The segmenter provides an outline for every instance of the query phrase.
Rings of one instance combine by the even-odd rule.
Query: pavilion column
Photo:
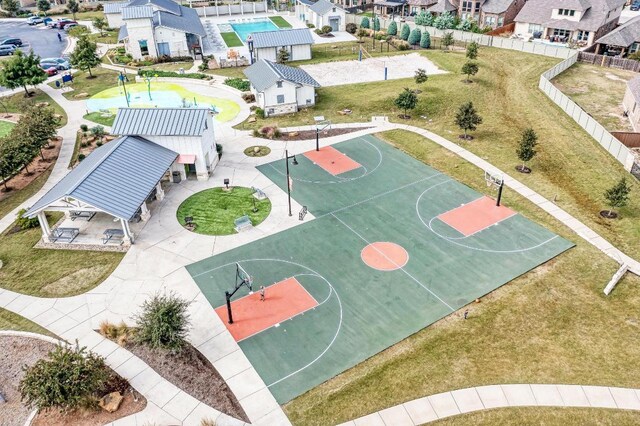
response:
[[[41,229],[43,237],[43,240],[47,241],[49,237],[51,234],[51,230],[50,228],[44,211],[40,211],[37,216]]]
[[[127,244],[132,244],[134,241],[133,236],[130,230],[128,221],[124,220],[125,219],[120,219],[124,235],[123,241]]]
[[[160,181],[156,186],[156,197],[155,197],[157,201],[161,201],[164,199],[165,195],[164,189],[163,191]]]
[[[148,221],[151,216],[150,212],[146,204],[146,201],[142,203],[141,208],[141,219],[146,222],[147,221]]]

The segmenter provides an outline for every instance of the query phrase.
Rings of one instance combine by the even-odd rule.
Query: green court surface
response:
[[[412,158],[370,135],[336,144],[335,148],[363,166],[334,177],[302,155],[297,156],[298,165],[290,165],[293,181],[293,197],[317,217],[293,228],[190,265],[187,269],[214,308],[225,304],[224,291],[232,288],[235,281],[235,262],[239,262],[254,279],[254,290],[261,285],[267,286],[267,305],[270,285],[294,276],[317,302],[316,306],[240,341],[239,345],[279,402],[284,403],[403,339],[572,247],[572,243],[519,215],[512,216],[467,237],[440,220],[436,216],[482,197],[479,193]],[[366,265],[361,256],[364,248],[373,242],[392,242],[407,250],[408,262],[391,271],[382,271]],[[259,166],[260,171],[285,190],[284,160]],[[244,288],[234,296],[235,300],[247,294]]]

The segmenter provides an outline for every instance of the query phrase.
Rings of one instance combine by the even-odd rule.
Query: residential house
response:
[[[194,178],[201,180],[207,180],[218,162],[212,114],[207,108],[119,108],[112,129],[112,134],[124,136],[129,135],[142,137],[179,154],[178,160],[171,166],[171,172],[179,172],[181,179]]]
[[[539,38],[553,42],[566,43],[575,43],[581,46],[591,46],[595,41],[615,28],[626,0],[528,0],[515,19],[516,24],[514,32],[519,35],[531,38]]]
[[[307,60],[312,58],[311,47],[314,41],[310,30],[306,28],[301,29],[293,29],[274,31],[259,32],[251,34],[248,44],[253,50],[253,62],[262,59],[273,61],[277,61],[278,57],[278,51],[284,48],[289,52],[289,61]]]
[[[108,26],[115,29],[121,28],[123,24],[121,9],[129,4],[129,2],[108,2],[103,4],[103,12],[107,20]]]
[[[374,13],[378,15],[391,16],[396,16],[394,15],[402,16],[406,14],[407,0],[378,0],[374,2]]]
[[[625,56],[638,52],[640,49],[640,16],[636,16],[602,37],[596,40],[596,46],[595,53],[602,54]]]
[[[298,18],[302,21],[313,25],[317,28],[321,28],[324,26],[330,26],[334,32],[339,31],[345,31],[346,21],[346,12],[342,7],[327,0],[318,0],[314,2],[310,0],[296,0],[295,13]]]
[[[315,105],[315,89],[321,86],[308,73],[299,68],[278,64],[269,60],[260,59],[244,71],[251,84],[251,92],[255,95],[257,104],[264,112],[266,116],[270,116],[296,112],[300,109]]]
[[[437,4],[438,0],[407,0],[407,7],[409,15],[413,16],[418,15],[423,12],[427,12],[428,8]]]
[[[427,11],[433,15],[436,16],[444,13],[457,14],[458,10],[458,5],[457,0],[438,0],[436,3],[428,7]]]
[[[118,23],[118,18],[122,22],[117,41],[124,41],[126,51],[135,59],[141,59],[145,57],[155,58],[161,56],[193,56],[201,52],[202,40],[207,35],[195,9],[182,6],[172,0],[134,0],[123,6],[114,5],[107,17],[113,23]],[[117,11],[119,7],[119,17]]]
[[[439,15],[446,12],[456,15],[462,20],[474,20],[479,26],[496,28],[512,22],[527,0],[409,0],[409,3],[429,3],[426,7],[422,6],[420,8],[434,15]],[[412,11],[415,6],[411,6]]]
[[[628,81],[623,101],[623,107],[628,117],[635,132],[640,131],[640,75]]]
[[[490,27],[494,29],[512,23],[520,11],[524,6],[527,0],[485,0],[481,6],[480,17],[478,23],[481,27]]]

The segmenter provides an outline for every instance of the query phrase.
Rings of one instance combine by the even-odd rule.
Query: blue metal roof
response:
[[[262,48],[286,46],[313,44],[313,38],[309,29],[307,28],[298,29],[280,30],[252,33],[251,35],[255,48]]]
[[[141,6],[146,5],[155,6],[155,8],[163,10],[177,15],[182,14],[180,10],[181,6],[173,0],[134,0],[130,2],[130,6]]]
[[[69,197],[87,204],[118,218],[129,220],[133,218],[140,207],[176,159],[177,153],[141,137],[126,136],[117,139],[96,149],[89,155],[74,169],[61,180],[26,212],[25,216],[32,217],[52,204],[65,197]]]
[[[180,10],[180,14],[169,13],[162,11],[156,11],[153,16],[154,26],[159,26],[168,28],[183,32],[202,36],[206,36],[206,32],[198,15],[195,9],[187,8],[188,7],[178,6]]]
[[[122,8],[128,5],[130,3],[128,2],[119,2],[115,3],[104,3],[103,8],[104,14],[120,13]]]
[[[128,37],[128,31],[126,25],[122,25],[119,30],[118,37],[118,42],[122,41],[123,40]]]
[[[297,84],[309,85],[315,87],[320,87],[320,84],[306,72],[300,68],[283,65],[261,59],[243,71],[248,78],[255,89],[261,92],[275,84],[277,81],[284,80]]]
[[[167,136],[201,136],[207,127],[207,118],[210,110],[203,108],[119,108],[112,129],[111,133],[116,135]]]
[[[126,6],[121,9],[122,17],[123,20],[136,19],[149,18],[153,18],[153,9],[149,6]]]
[[[329,12],[334,8],[338,9],[343,10],[340,6],[331,2],[327,0],[319,0],[309,6],[311,10],[321,16]]]

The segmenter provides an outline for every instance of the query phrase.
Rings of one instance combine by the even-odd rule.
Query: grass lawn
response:
[[[75,20],[92,20],[97,17],[105,18],[104,12],[97,10],[91,10],[93,11],[81,12],[77,12]],[[59,19],[64,17],[68,18],[73,19],[73,14],[69,13],[53,13],[48,15],[55,18],[53,19]]]
[[[117,80],[119,73],[115,71],[99,67],[91,70],[93,78],[89,78],[89,73],[85,71],[79,71],[74,75],[73,88],[75,90],[62,92],[62,95],[69,100],[78,100],[77,95],[82,93],[86,93],[90,96],[109,88],[117,86]],[[55,88],[55,83],[50,83],[49,85]]]
[[[15,125],[14,123],[6,121],[1,121],[0,119],[0,137],[3,137],[7,135],[11,132],[11,130]]]
[[[117,39],[119,30],[115,29],[110,29],[102,32],[102,34],[98,33],[93,33],[89,35],[90,40],[97,43],[114,44],[118,43]]]
[[[3,308],[0,308],[0,330],[5,330],[22,331],[31,332],[56,337],[56,336],[37,324],[21,316]]]
[[[12,191],[8,197],[0,201],[0,217],[4,217],[14,209],[32,196],[40,190],[50,175],[52,169],[52,165],[48,170],[44,172],[27,186],[19,191]]]
[[[210,235],[228,235],[236,233],[234,226],[234,220],[246,215],[248,215],[254,227],[260,224],[269,214],[271,210],[271,203],[268,199],[258,200],[253,197],[253,192],[250,188],[234,187],[231,191],[226,191],[221,188],[213,188],[196,193],[184,201],[177,210],[178,221],[184,226],[186,216],[191,216],[196,224],[195,233]],[[253,213],[254,201],[258,211]]]
[[[609,131],[633,131],[629,119],[623,116],[622,102],[626,88],[626,82],[636,76],[634,72],[581,63],[577,63],[553,80],[554,85],[578,104]]]
[[[208,70],[205,71],[205,73],[214,76],[220,76],[223,80],[227,78],[240,78],[247,79],[243,72],[246,67],[231,67],[229,68],[223,68]]]
[[[447,317],[310,391],[284,406],[286,413],[295,425],[315,425],[336,424],[419,397],[471,386],[500,383],[573,383],[640,387],[640,379],[627,373],[640,366],[640,348],[629,343],[640,330],[640,316],[637,311],[640,295],[636,290],[640,277],[627,275],[608,298],[601,291],[617,268],[615,263],[527,200],[507,188],[503,196],[504,204],[576,243],[576,247],[482,298],[482,302],[469,305],[469,319],[465,321],[459,313]],[[432,142],[417,135],[403,131],[392,131],[378,135],[413,156],[481,192],[487,192],[481,170]]]
[[[603,426],[608,425],[612,426],[637,425],[640,421],[640,413],[628,410],[584,408],[540,407],[518,407],[489,410],[463,415],[456,416],[431,423],[429,425],[440,426],[457,426],[461,425],[494,426],[523,424],[532,425],[598,425]]]
[[[292,26],[286,19],[280,16],[270,16],[269,18],[277,27],[282,28],[291,28]]]
[[[115,119],[115,115],[111,115],[106,118],[102,112],[97,111],[84,115],[83,118],[101,125],[112,127]]]
[[[78,251],[66,250],[34,249],[33,247],[41,237],[41,231],[38,227],[31,229],[10,234],[6,233],[0,236],[0,258],[4,264],[0,272],[0,287],[27,294],[44,297],[60,297],[81,294],[96,286],[109,276],[117,266],[123,257],[123,253]],[[60,213],[48,218],[52,226],[60,217]]]
[[[228,32],[224,33],[220,33],[226,45],[231,48],[232,47],[239,47],[243,46],[243,43],[235,32]]]
[[[5,106],[9,112],[20,113],[23,111],[26,104],[36,104],[42,102],[48,102],[50,107],[54,109],[55,113],[61,115],[60,128],[67,124],[67,117],[66,113],[50,96],[38,89],[34,89],[33,87],[28,87],[29,91],[35,94],[26,99],[24,96],[24,91],[20,92],[8,97],[4,97],[0,99],[0,111],[4,111]]]
[[[511,51],[482,47],[478,60],[480,70],[471,84],[464,84],[460,70],[466,59],[464,52],[423,51],[422,53],[449,73],[430,77],[427,83],[422,85],[416,109],[411,112],[412,120],[402,120],[397,117],[401,112],[393,103],[404,87],[417,88],[413,79],[390,80],[385,82],[319,88],[316,106],[298,113],[258,120],[250,125],[243,123],[239,127],[258,129],[266,124],[282,127],[314,124],[313,117],[321,114],[333,122],[368,121],[375,115],[387,115],[391,121],[406,123],[428,129],[457,143],[511,174],[548,199],[556,199],[559,205],[631,256],[640,258],[640,183],[631,177],[632,195],[628,206],[620,210],[621,220],[605,220],[597,213],[607,207],[603,193],[623,176],[631,178],[622,166],[556,106],[537,88],[540,74],[559,60]],[[521,133],[528,126],[533,127],[539,136],[538,155],[530,163],[534,173],[524,176],[513,169],[518,163],[516,150]],[[458,137],[462,132],[453,121],[460,104],[471,100],[484,121],[474,133],[475,140],[462,142]],[[346,117],[337,113],[345,108],[354,112]]]

